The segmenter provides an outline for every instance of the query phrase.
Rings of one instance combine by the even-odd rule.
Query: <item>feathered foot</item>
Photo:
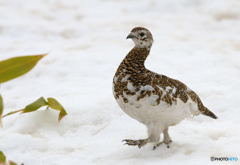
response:
[[[168,140],[170,141],[163,141],[158,143],[153,146],[153,150],[157,149],[161,144],[166,144],[166,147],[169,148],[170,148],[170,143],[172,143],[172,140]]]
[[[123,142],[126,142],[124,144],[135,146],[138,146],[140,148],[146,144],[148,143],[148,139],[133,140],[128,139],[124,139]]]
[[[154,145],[153,150],[154,150],[162,144],[166,144],[167,148],[170,148],[170,145],[168,144],[172,143],[172,141],[168,133],[168,128],[167,128],[163,130],[164,137],[163,141],[158,143]]]

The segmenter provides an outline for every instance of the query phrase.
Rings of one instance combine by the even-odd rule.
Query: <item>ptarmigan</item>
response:
[[[155,73],[145,68],[144,63],[149,54],[153,41],[152,33],[148,29],[141,27],[134,27],[126,39],[132,39],[135,45],[133,49],[129,52],[118,68],[113,79],[113,93],[115,98],[121,109],[131,117],[146,125],[148,132],[148,137],[145,139],[135,140],[125,139],[126,144],[139,146],[139,148],[148,143],[155,143],[153,149],[157,148],[160,144],[165,143],[169,148],[169,145],[172,141],[168,133],[168,127],[176,125],[184,119],[190,116],[201,114],[208,116],[214,119],[218,119],[216,115],[204,106],[197,94],[189,88],[183,83],[179,81],[160,74]],[[160,135],[162,132],[164,136],[163,141],[160,142]]]

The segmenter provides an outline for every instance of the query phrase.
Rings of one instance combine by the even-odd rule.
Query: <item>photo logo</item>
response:
[[[213,161],[238,161],[238,157],[210,157],[210,160]]]

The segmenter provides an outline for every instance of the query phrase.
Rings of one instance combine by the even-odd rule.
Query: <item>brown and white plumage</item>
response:
[[[178,124],[179,122],[188,117],[194,115],[203,114],[215,119],[218,117],[205,107],[196,93],[189,88],[183,83],[179,81],[160,74],[155,73],[145,68],[144,63],[150,51],[153,41],[151,32],[145,28],[141,27],[135,27],[130,33],[127,38],[131,38],[135,44],[135,47],[129,52],[116,71],[113,81],[113,90],[114,96],[122,110],[133,118],[146,125],[148,130],[148,138],[139,140],[128,140],[130,139],[123,140],[129,145],[137,145],[139,148],[149,142],[153,142],[156,143],[154,147],[155,148],[163,143],[169,144],[171,140],[168,133],[168,127]],[[162,142],[159,142],[161,133],[165,134]]]

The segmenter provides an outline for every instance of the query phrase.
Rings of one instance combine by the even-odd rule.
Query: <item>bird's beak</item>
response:
[[[130,33],[127,37],[126,39],[132,38],[130,39],[135,38],[135,35],[132,33]]]

